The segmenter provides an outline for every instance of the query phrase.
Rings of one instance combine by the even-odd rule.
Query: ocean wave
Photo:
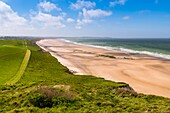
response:
[[[64,39],[59,39],[65,41],[66,42],[75,44],[80,45],[92,47],[105,49],[108,50],[115,50],[120,51],[124,53],[132,53],[141,54],[148,55],[153,57],[166,59],[170,60],[170,55],[160,53],[147,51],[139,51],[125,48],[121,47],[115,47],[101,46],[96,45],[84,44],[72,41]]]
[[[100,48],[109,50],[113,50],[113,48],[112,47],[104,46],[93,45],[80,43],[72,41],[65,39],[59,39],[65,41],[66,42],[78,45],[81,45],[91,47]]]
[[[155,57],[160,58],[169,59],[170,61],[170,55],[168,55],[160,53],[147,51],[139,51],[130,49],[122,48],[118,48],[119,50],[123,52],[132,53],[143,54]]]

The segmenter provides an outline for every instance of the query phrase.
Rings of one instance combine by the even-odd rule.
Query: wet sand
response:
[[[59,62],[71,70],[74,74],[81,75],[93,75],[93,76],[105,78],[106,80],[110,80],[118,82],[124,82],[129,84],[135,91],[139,93],[150,94],[167,97],[170,98],[170,61],[164,59],[156,58],[146,55],[136,54],[124,53],[119,51],[113,50],[109,50],[81,45],[71,43],[63,40],[49,39],[44,39],[46,40],[41,40],[37,42],[37,46],[38,45],[43,49],[51,53],[51,55],[58,59]]]

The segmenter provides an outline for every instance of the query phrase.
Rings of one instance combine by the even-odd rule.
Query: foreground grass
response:
[[[151,112],[152,113],[168,113],[170,110],[170,99],[168,99],[161,97],[149,95],[138,94],[132,90],[130,88],[127,84],[123,83],[119,83],[103,80],[105,79],[88,76],[76,76],[70,73],[67,68],[63,66],[54,58],[50,54],[39,51],[34,45],[30,45],[32,49],[32,54],[29,62],[24,74],[18,83],[14,85],[8,85],[0,86],[0,112],[10,112],[14,113],[19,112],[27,112],[44,113],[48,112],[53,113],[99,113],[118,113],[116,112],[124,113],[128,112],[139,113]]]

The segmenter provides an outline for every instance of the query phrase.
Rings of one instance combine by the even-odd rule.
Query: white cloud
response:
[[[78,19],[77,22],[77,26],[81,26],[86,24],[94,22],[92,21],[94,20],[86,19],[81,19],[83,20]]]
[[[62,9],[58,7],[56,7],[58,6],[54,4],[46,1],[42,2],[41,1],[38,5],[39,11],[37,14],[35,11],[35,14],[33,13],[30,18],[31,18],[31,23],[30,21],[31,25],[35,28],[46,29],[54,29],[54,30],[65,27],[64,23],[63,25],[64,18],[67,14],[63,12],[62,13]],[[49,13],[50,12],[52,11],[53,10],[61,11],[59,15],[56,15],[56,16]]]
[[[32,11],[30,15],[30,19],[25,19],[25,18],[18,15],[17,12],[13,11],[10,6],[5,3],[1,1],[0,2],[0,34],[3,35],[45,35],[43,36],[48,35],[55,34],[60,28],[64,28],[65,26],[63,23],[64,17],[66,14],[62,12],[61,11],[60,15],[56,16],[50,14],[44,13],[40,11],[38,12]]]
[[[49,14],[45,14],[45,13],[40,12],[36,15],[31,17],[31,24],[35,26],[36,27],[41,28],[45,28],[43,29],[48,28],[53,28],[57,29],[65,27],[65,25],[61,22],[64,20],[63,16],[53,16]]]
[[[77,2],[75,3],[71,3],[70,7],[73,9],[80,10],[84,8],[92,8],[96,6],[96,3],[94,2],[82,0],[77,0]]]
[[[82,29],[82,26],[86,24],[92,23],[93,21],[94,20],[86,19],[81,19],[83,20],[77,19],[77,23],[75,27],[77,29]]]
[[[112,12],[111,11],[107,11],[99,9],[92,9],[88,10],[84,8],[83,8],[82,12],[79,12],[79,16],[83,18],[82,19],[78,19],[77,22],[76,27],[74,28],[79,29],[83,28],[81,27],[87,24],[91,23],[95,21],[95,18],[98,18],[112,15]]]
[[[28,21],[24,18],[19,16],[17,13],[12,10],[10,6],[5,3],[1,1],[0,2],[0,31],[7,31],[16,30],[14,31],[20,30],[26,27],[28,27],[27,25]]]
[[[112,12],[110,11],[106,11],[99,9],[92,10],[94,9],[90,10],[88,10],[84,8],[82,14],[84,17],[85,18],[92,18],[101,17],[108,16],[112,15]]]
[[[75,26],[76,29],[82,29],[82,26]]]
[[[53,10],[62,11],[62,9],[58,7],[56,7],[58,6],[54,4],[46,1],[42,2],[41,1],[38,5],[39,9],[44,11],[47,12],[51,12]]]
[[[130,16],[125,16],[121,19],[125,20],[129,20],[130,18]]]
[[[110,6],[113,7],[117,5],[126,5],[124,4],[128,1],[126,0],[116,0],[111,2],[110,1]]]
[[[71,18],[67,18],[67,23],[71,23],[75,22],[75,20]]]

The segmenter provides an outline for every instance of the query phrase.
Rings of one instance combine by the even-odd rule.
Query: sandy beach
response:
[[[91,75],[104,78],[108,80],[119,82],[124,82],[129,84],[135,91],[139,93],[150,94],[167,97],[170,98],[170,61],[164,59],[156,58],[150,56],[138,54],[129,54],[118,51],[113,50],[109,50],[87,46],[80,45],[67,42],[63,40],[49,39],[45,39],[37,42],[38,47],[39,46],[46,51],[51,53],[51,55],[58,59],[59,62],[71,70],[74,74],[81,75]]]

